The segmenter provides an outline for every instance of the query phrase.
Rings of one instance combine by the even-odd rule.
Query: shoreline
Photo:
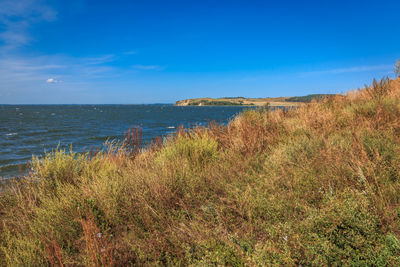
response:
[[[234,97],[210,98],[199,98],[179,100],[174,103],[174,106],[238,106],[300,106],[313,101],[319,101],[327,97],[331,97],[336,96],[331,94],[310,94],[312,95],[289,97],[278,97],[256,98]]]

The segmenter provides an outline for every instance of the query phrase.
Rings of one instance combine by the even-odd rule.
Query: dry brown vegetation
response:
[[[69,153],[61,150],[50,153],[41,159],[33,158],[33,172],[22,181],[15,181],[2,192],[0,203],[0,265],[17,266],[66,265],[116,266],[193,265],[265,266],[272,265],[348,265],[379,266],[400,265],[400,80],[383,79],[362,90],[286,111],[251,110],[243,113],[226,126],[211,124],[208,128],[183,129],[163,143],[159,140],[146,150],[137,151],[137,129],[130,131],[131,141],[96,155]]]

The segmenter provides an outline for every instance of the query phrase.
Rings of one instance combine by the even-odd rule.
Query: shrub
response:
[[[217,142],[213,139],[206,132],[202,134],[198,133],[193,133],[183,134],[179,136],[174,140],[166,144],[166,146],[158,153],[158,157],[157,161],[161,163],[172,161],[185,161],[193,167],[206,165],[209,162],[217,159],[218,155],[217,150],[218,146]]]

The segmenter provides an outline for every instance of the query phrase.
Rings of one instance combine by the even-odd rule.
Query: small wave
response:
[[[171,129],[175,129],[175,126],[169,126],[166,128]]]
[[[1,165],[0,167],[0,171],[5,171],[18,170],[19,166],[23,167],[22,166],[22,164],[8,164],[4,165]]]
[[[7,141],[9,142],[0,142],[0,154],[5,154],[5,151],[7,151],[7,153],[11,151],[10,147],[14,145],[15,143],[14,144],[13,140],[8,139]]]
[[[7,178],[13,178],[27,174],[28,170],[27,169],[27,165],[26,163],[24,164],[12,164],[0,165],[0,182],[4,182]]]
[[[59,128],[58,129],[56,128],[52,128],[54,129],[49,129],[48,128],[47,133],[55,133],[64,132],[64,130]],[[73,127],[69,127],[67,128],[71,128]]]
[[[12,165],[16,164],[14,163],[19,161],[17,160],[19,159],[13,158],[6,158],[8,159],[4,159],[0,160],[0,167],[3,166],[12,164],[10,165]]]
[[[38,131],[34,131],[28,132],[24,135],[30,136],[34,136],[47,134],[49,132],[46,130],[40,130]]]
[[[111,136],[96,136],[90,137],[87,139],[94,140],[107,140],[107,139],[111,140],[120,138],[122,137],[117,135],[113,135]]]
[[[51,113],[52,116],[57,115],[55,113]]]
[[[10,133],[6,134],[6,136],[9,136],[18,135],[18,133]]]

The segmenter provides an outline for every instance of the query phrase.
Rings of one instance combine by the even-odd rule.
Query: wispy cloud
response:
[[[4,57],[0,58],[0,65],[3,69],[7,69],[14,72],[31,72],[47,70],[54,70],[66,68],[66,66],[59,63],[49,64],[46,60],[50,58],[48,56],[44,57],[40,57],[25,58],[11,57]]]
[[[116,60],[118,58],[114,55],[112,54],[108,54],[106,55],[102,55],[94,57],[89,57],[81,58],[84,64],[91,65],[97,65],[106,63],[111,62]]]
[[[135,65],[131,66],[135,69],[142,70],[163,70],[164,68],[164,67],[157,65],[143,65],[137,64],[139,65]]]
[[[117,60],[116,56],[112,54],[98,55],[90,57],[73,57],[65,55],[54,54],[50,55],[34,56],[21,54],[19,48],[30,43],[33,39],[29,32],[30,29],[34,24],[45,21],[52,21],[56,19],[57,15],[56,11],[52,8],[44,3],[44,0],[0,0],[0,86],[5,84],[9,85],[26,83],[32,85],[35,81],[37,85],[45,81],[48,83],[56,83],[60,81],[50,77],[62,77],[66,82],[72,80],[87,80],[107,77],[112,75],[116,75],[116,68],[106,64]]]
[[[125,59],[135,59],[127,55],[135,55],[136,51],[132,50],[117,54],[100,54],[81,57],[77,57],[66,54],[25,54],[23,48],[35,41],[34,36],[30,34],[32,29],[43,22],[49,22],[57,19],[57,12],[45,3],[51,1],[43,0],[0,0],[0,93],[3,97],[0,101],[13,102],[28,94],[37,95],[37,92],[49,92],[55,85],[59,92],[63,91],[64,96],[68,97],[71,90],[80,95],[87,90],[95,91],[106,86],[107,82],[118,77],[130,77],[141,70],[162,70],[163,67],[156,65],[148,65],[122,66],[116,62],[125,56]]]
[[[17,0],[19,1],[11,0],[3,0],[0,3],[0,16],[2,19],[4,18],[23,17],[33,19],[42,19],[50,21],[56,18],[56,12],[50,7],[46,5],[40,0]]]
[[[375,65],[357,66],[345,68],[336,68],[332,69],[320,70],[305,72],[301,73],[301,76],[305,76],[324,75],[333,75],[338,74],[355,73],[359,72],[378,71],[390,71],[394,68],[393,67],[392,65],[387,65],[384,64],[380,65]]]
[[[138,53],[135,51],[127,51],[122,54],[127,55],[134,55]]]
[[[32,38],[27,31],[32,24],[42,21],[51,21],[56,19],[56,12],[50,7],[46,5],[40,0],[2,0],[0,3],[0,24],[5,31],[0,32],[0,41],[4,44],[0,48],[0,52],[6,52],[27,44]]]
[[[29,103],[41,103],[41,99],[36,96],[43,94],[55,101],[79,102],[83,95],[88,94],[86,101],[95,101],[93,97],[97,97],[96,91],[107,86],[107,81],[112,80],[123,75],[127,75],[123,69],[117,67],[109,66],[101,60],[105,57],[100,55],[97,61],[95,56],[89,60],[65,55],[52,55],[34,56],[20,55],[18,56],[10,55],[6,57],[0,55],[0,96],[0,103],[16,103],[20,102]],[[57,88],[57,91],[53,93],[52,88]],[[31,94],[32,98],[27,97]]]
[[[80,80],[89,80],[101,78],[105,78],[118,75],[118,68],[106,65],[111,61],[112,56],[108,55],[100,55],[96,57],[86,58],[79,58],[62,55],[45,55],[43,56],[4,56],[0,57],[0,87],[3,81],[13,82],[11,81],[20,82],[24,81],[29,82],[46,80],[50,77],[62,77],[65,82]]]

